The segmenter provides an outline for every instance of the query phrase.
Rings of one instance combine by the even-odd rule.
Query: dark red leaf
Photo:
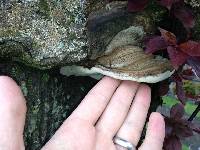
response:
[[[182,82],[182,79],[180,75],[178,74],[180,74],[179,71],[179,70],[175,72],[172,76],[173,81],[178,82]]]
[[[170,10],[172,5],[174,2],[174,0],[158,0],[158,3],[162,6],[166,7]]]
[[[178,67],[184,64],[189,56],[181,51],[180,51],[175,48],[171,46],[168,46],[167,50],[170,58],[170,60],[172,64],[175,69],[178,69]]]
[[[168,31],[161,28],[159,28],[159,29],[161,33],[161,35],[165,41],[168,45],[176,45],[177,43],[176,36],[172,33]]]
[[[200,57],[189,57],[187,60],[187,64],[190,65],[195,72],[195,73],[200,79]]]
[[[153,53],[159,50],[166,49],[167,47],[167,45],[164,39],[160,36],[157,36],[151,39],[146,43],[146,47],[145,52],[148,53]]]
[[[193,41],[187,41],[187,42],[180,44],[179,47],[181,50],[191,56],[200,56],[200,43]]]
[[[187,120],[182,119],[181,121],[180,119],[178,123],[177,121],[177,124],[174,130],[175,130],[177,137],[183,138],[187,138],[188,137],[193,136],[193,128],[192,130],[191,125],[192,123]]]
[[[188,80],[196,80],[197,77],[196,76],[193,70],[192,69],[191,67],[190,69],[184,70],[183,70],[181,75],[183,79]]]
[[[192,70],[192,68],[188,68],[190,69],[183,70],[182,73],[183,76],[193,76],[194,74]]]
[[[170,111],[170,117],[177,119],[181,119],[183,117],[184,113],[184,108],[182,104],[177,104],[173,106]]]
[[[184,138],[192,136],[193,134],[194,125],[189,121],[185,119],[181,118],[179,118],[165,117],[165,122],[166,126],[165,128],[166,138],[170,137],[171,136],[176,136],[180,138]]]
[[[186,99],[185,92],[183,86],[183,82],[182,81],[180,82],[181,81],[176,81],[176,93],[179,101],[184,105],[185,105]]]
[[[195,80],[197,78],[196,75],[194,75],[194,74],[190,76],[182,75],[183,79],[188,80]]]
[[[163,149],[166,150],[182,150],[182,146],[181,142],[179,138],[175,136],[171,136],[171,137],[165,139]]]
[[[128,0],[128,11],[131,12],[135,12],[143,10],[146,6],[148,2],[148,0]]]
[[[179,132],[177,131],[177,135],[179,135],[179,137],[182,137],[182,138],[187,138],[192,136],[195,135],[193,134],[193,130],[189,128],[182,129],[182,130],[180,129],[180,131]],[[180,133],[178,134],[178,133]],[[182,126],[183,127],[183,126]]]
[[[183,7],[178,7],[180,8],[173,9],[174,16],[180,20],[183,24],[185,27],[186,28],[193,28],[195,24],[195,19],[193,14],[191,10],[187,8]]]
[[[200,95],[195,95],[191,93],[186,93],[186,97],[195,101],[199,101],[197,100],[200,99]]]
[[[194,131],[199,134],[200,134],[200,127],[194,127],[193,130]]]
[[[169,90],[169,84],[168,80],[165,80],[159,83],[159,91],[158,89],[159,92],[159,96],[163,96],[167,94]]]
[[[165,119],[165,137],[167,138],[174,134],[173,131],[173,126],[174,128],[173,123],[174,120],[171,118],[165,116],[164,121]]]
[[[183,88],[183,84],[182,79],[183,79],[181,75],[179,74],[181,74],[180,69],[178,70],[173,74],[172,79],[172,80],[176,82],[176,94],[178,98],[179,101],[184,105],[185,105],[186,95],[185,97],[185,92]]]

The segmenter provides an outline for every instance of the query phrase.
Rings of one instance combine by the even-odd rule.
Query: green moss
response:
[[[18,67],[13,67],[10,73],[11,75],[12,76],[16,78],[17,77],[21,75],[21,69]]]
[[[3,37],[8,37],[15,36],[19,35],[19,33],[17,29],[13,28],[7,28],[9,29],[5,28],[7,29],[0,30],[0,36]]]
[[[182,150],[190,150],[188,146],[184,145],[183,144]]]
[[[151,1],[146,9],[145,9],[148,15],[151,17],[153,23],[154,22],[160,22],[163,17],[166,13],[168,13],[167,9],[164,8],[157,4],[157,2],[153,1]]]
[[[164,105],[170,108],[174,105],[180,102],[175,98],[169,96],[165,96],[162,98],[163,100]],[[197,106],[194,104],[190,102],[187,102],[185,106],[185,110],[186,114],[191,115],[193,113]],[[198,113],[197,116],[197,118],[200,118],[200,113]]]
[[[192,37],[193,39],[198,41],[199,39],[200,41],[200,15],[199,13],[197,17],[196,15],[196,21],[195,26],[193,30],[193,34]]]
[[[48,82],[50,77],[48,74],[43,74],[42,76],[42,80],[45,82]]]
[[[50,8],[48,3],[47,0],[40,0],[39,3],[39,13],[42,13],[40,14],[48,18],[50,17]]]
[[[186,80],[185,82],[184,80],[184,86],[183,86],[185,91],[187,91],[185,92],[193,95],[198,95],[200,92],[200,83],[196,82],[194,82]]]

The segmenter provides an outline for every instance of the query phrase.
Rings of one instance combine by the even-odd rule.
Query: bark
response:
[[[58,75],[58,70],[54,69],[53,70],[43,71],[36,69],[30,68],[20,64],[4,62],[0,66],[0,75],[8,75],[12,77],[18,84],[21,88],[23,92],[26,99],[28,111],[27,111],[25,128],[24,137],[26,148],[28,150],[39,150],[50,138],[55,132],[62,123],[71,113],[76,107],[84,97],[87,93],[97,81],[91,78],[87,77],[70,77],[68,78],[59,74]]]

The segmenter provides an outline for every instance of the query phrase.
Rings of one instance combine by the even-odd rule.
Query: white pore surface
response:
[[[159,82],[168,78],[173,74],[175,70],[171,71],[167,71],[163,73],[155,75],[156,76],[149,76],[141,77],[137,77],[129,76],[128,74],[124,73],[116,73],[109,71],[101,69],[101,68],[94,67],[90,69],[94,72],[97,72],[102,74],[108,76],[118,79],[123,80],[128,80],[140,82],[151,83],[155,83]]]
[[[60,73],[63,75],[68,76],[74,75],[75,76],[89,76],[93,78],[98,80],[102,78],[103,76],[102,74],[95,72],[94,71],[89,69],[82,66],[77,66],[73,65],[71,66],[65,66],[60,69]]]
[[[102,69],[97,67],[93,67],[90,69],[86,68],[82,66],[78,66],[72,65],[74,66],[67,66],[63,67],[60,69],[60,73],[67,76],[75,75],[76,76],[90,76],[96,79],[101,79],[102,77],[102,75],[101,74],[112,77],[117,79],[124,80],[128,80],[140,82],[150,83],[154,83],[159,82],[168,78],[173,74],[175,70],[171,71],[167,71],[163,73],[155,75],[155,76],[136,77],[135,77],[127,75],[129,74],[123,73],[116,73],[109,71],[111,70]]]

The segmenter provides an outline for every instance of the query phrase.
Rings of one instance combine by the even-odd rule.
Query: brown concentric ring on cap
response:
[[[132,80],[142,82],[158,82],[167,78],[173,74],[174,70],[171,64],[168,59],[160,57],[154,57],[154,55],[145,54],[145,53],[142,48],[134,46],[128,45],[129,46],[124,46],[115,48],[110,54],[98,58],[97,62],[98,62],[96,66],[93,69],[100,73],[120,79],[125,80]]]

